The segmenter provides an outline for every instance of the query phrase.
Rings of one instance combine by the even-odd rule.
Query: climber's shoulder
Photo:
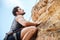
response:
[[[19,16],[16,16],[15,20],[16,18],[16,21],[20,21],[24,20],[23,16],[21,15],[17,15]]]

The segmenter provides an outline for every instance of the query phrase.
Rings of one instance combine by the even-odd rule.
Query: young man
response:
[[[16,7],[15,6],[12,12],[13,12],[13,14],[16,17],[14,18],[13,24],[12,23],[11,30],[7,34],[10,35],[8,38],[8,40],[30,40],[30,39],[37,30],[37,28],[35,26],[39,24],[31,22],[26,21],[23,16],[25,14],[24,10],[17,6]],[[13,34],[11,35],[11,34]],[[12,36],[13,35],[13,36]]]

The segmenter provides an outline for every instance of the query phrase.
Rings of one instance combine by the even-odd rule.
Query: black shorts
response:
[[[9,35],[7,40],[21,40],[21,36],[20,38],[21,32],[20,31],[15,33],[14,33],[11,35]]]

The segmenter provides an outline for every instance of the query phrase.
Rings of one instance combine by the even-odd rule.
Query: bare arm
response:
[[[22,15],[21,17],[20,15],[16,17],[16,21],[22,25],[27,27],[28,26],[34,26],[39,25],[37,23],[29,22],[24,19]]]

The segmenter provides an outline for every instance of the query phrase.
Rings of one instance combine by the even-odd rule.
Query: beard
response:
[[[24,12],[22,15],[24,15],[26,13]]]
[[[25,12],[21,14],[19,15],[24,15],[25,13]]]

